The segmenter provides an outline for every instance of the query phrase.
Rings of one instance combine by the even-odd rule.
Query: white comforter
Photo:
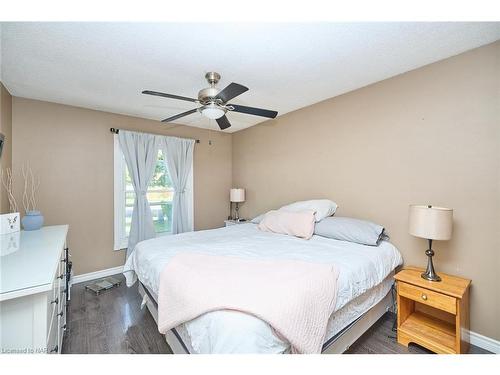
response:
[[[125,264],[124,271],[128,286],[134,285],[137,278],[154,293],[158,293],[161,272],[171,257],[182,251],[194,251],[202,253],[264,259],[291,259],[322,263],[335,264],[339,270],[338,291],[335,312],[353,299],[379,284],[396,267],[403,262],[398,250],[388,242],[384,241],[377,247],[361,245],[349,242],[334,240],[314,235],[309,241],[290,236],[259,231],[255,224],[248,223],[212,230],[185,233],[173,236],[164,236],[139,243]],[[268,324],[252,316],[240,312],[230,311],[215,311],[203,315],[184,324],[186,330],[190,336],[192,348],[199,353],[278,353],[287,351],[290,346],[275,335]]]

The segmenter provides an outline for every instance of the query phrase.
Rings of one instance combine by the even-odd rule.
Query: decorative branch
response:
[[[41,182],[40,176],[38,176],[37,179],[36,187],[35,187],[33,195],[33,200],[34,208],[38,207],[37,195],[38,193]]]
[[[23,201],[23,205],[25,212],[32,211],[36,210],[37,204],[36,196],[38,189],[40,185],[40,178],[36,179],[31,168],[27,162],[26,165],[22,165],[22,172],[24,180]]]
[[[31,191],[30,202],[32,206],[32,208],[34,211],[37,205],[36,198],[36,193],[40,185],[40,180],[39,176],[36,181],[32,170],[30,167],[29,172],[30,172],[31,186]]]
[[[11,213],[18,212],[18,208],[16,200],[13,193],[13,174],[11,169],[6,167],[6,171],[0,170],[0,179],[7,193],[9,204],[9,208]]]
[[[29,210],[29,206],[28,189],[28,173],[27,171],[28,165],[27,163],[25,167],[24,163],[22,167],[22,172],[24,184],[22,200],[23,206],[25,212],[26,214]]]
[[[16,212],[20,212],[19,211],[16,199],[14,195],[14,182],[13,173],[12,169],[8,168],[9,188],[9,201],[10,209],[12,213]]]

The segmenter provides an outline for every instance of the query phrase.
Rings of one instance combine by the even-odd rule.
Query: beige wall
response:
[[[435,243],[435,265],[438,271],[461,275],[472,279],[471,304],[471,330],[500,340],[500,278],[500,235],[500,42],[489,45],[282,116],[277,119],[233,134],[233,185],[247,188],[247,200],[242,207],[242,215],[249,217],[295,200],[327,197],[339,203],[338,215],[364,218],[385,225],[407,264],[425,266],[426,241],[409,236],[407,229],[407,210],[410,203],[441,205],[454,208],[454,232],[452,241]]]
[[[40,206],[48,224],[70,223],[69,241],[77,275],[123,264],[124,254],[113,250],[113,145],[109,127],[161,133],[202,139],[195,149],[195,228],[199,229],[219,227],[228,213],[227,194],[231,185],[247,188],[247,200],[242,207],[242,215],[249,217],[294,200],[328,196],[339,204],[338,214],[368,219],[385,225],[408,264],[425,265],[425,240],[410,237],[407,232],[407,208],[409,203],[431,203],[455,208],[454,238],[447,242],[435,242],[437,270],[471,278],[473,282],[471,301],[472,330],[500,340],[500,326],[496,321],[500,313],[500,285],[498,279],[500,240],[499,234],[500,214],[500,42],[492,44],[294,112],[232,135],[212,132],[213,146],[208,146],[208,131],[181,126],[169,130],[154,121],[20,98],[12,98],[13,165],[17,174],[23,162],[30,161],[35,172],[41,175]],[[10,116],[9,95],[2,89],[2,132]]]
[[[11,167],[12,161],[12,97],[0,81],[0,131],[5,137],[5,142],[0,162],[0,170],[4,170]],[[2,184],[0,184],[0,213],[5,213],[9,212],[9,205],[6,192]]]
[[[66,223],[70,225],[69,242],[76,275],[122,265],[124,261],[124,251],[113,251],[113,136],[108,129],[112,127],[201,139],[201,143],[195,146],[194,163],[194,185],[195,229],[220,227],[228,214],[228,191],[231,185],[231,135],[212,131],[209,136],[213,141],[212,146],[208,145],[209,131],[191,127],[178,126],[169,130],[167,126],[154,121],[45,102],[13,97],[13,168],[19,176],[21,165],[28,160],[36,173],[42,177],[38,204],[48,225]],[[17,179],[16,190],[21,191],[21,180]]]

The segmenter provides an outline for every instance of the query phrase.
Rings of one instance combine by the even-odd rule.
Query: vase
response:
[[[43,226],[44,218],[41,214],[40,211],[27,211],[25,216],[21,220],[24,230],[28,231],[37,230],[41,228]]]

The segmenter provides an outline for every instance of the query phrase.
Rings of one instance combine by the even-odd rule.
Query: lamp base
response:
[[[235,220],[238,221],[239,221],[239,207],[238,202],[236,202],[235,213]]]
[[[429,240],[429,249],[424,253],[428,256],[428,261],[427,268],[425,272],[421,274],[421,277],[429,281],[437,282],[441,281],[441,279],[436,273],[434,269],[432,258],[434,256],[434,252],[432,249],[432,240]]]
[[[440,282],[441,280],[441,278],[436,274],[432,275],[427,273],[427,270],[426,272],[421,274],[421,277],[424,279],[429,280],[427,281]]]

